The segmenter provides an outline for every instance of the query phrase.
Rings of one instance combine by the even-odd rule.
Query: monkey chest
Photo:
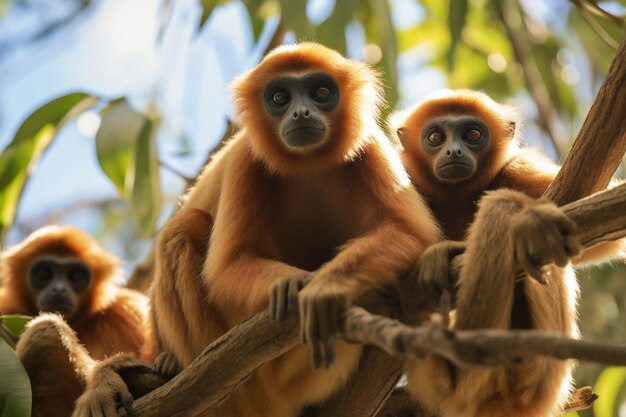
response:
[[[285,184],[273,193],[270,203],[269,214],[269,237],[273,244],[276,257],[285,262],[309,270],[315,269],[335,256],[337,249],[351,239],[361,234],[364,228],[358,201],[354,198],[350,185],[337,181],[324,184],[313,182],[302,182],[296,186],[292,184]]]

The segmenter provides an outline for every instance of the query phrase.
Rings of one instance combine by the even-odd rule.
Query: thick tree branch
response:
[[[626,150],[626,93],[624,87],[626,83],[626,42],[622,42],[612,63],[597,96],[567,157],[557,176],[544,195],[560,206],[580,199],[605,188],[620,164]]]

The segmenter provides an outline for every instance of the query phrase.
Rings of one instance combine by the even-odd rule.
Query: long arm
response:
[[[339,329],[340,316],[352,301],[366,290],[394,283],[402,272],[408,271],[426,247],[439,239],[440,232],[424,202],[411,186],[403,171],[398,172],[390,168],[394,162],[381,156],[379,149],[373,149],[372,153],[363,157],[362,175],[374,198],[368,201],[364,199],[359,206],[373,211],[365,216],[371,219],[381,219],[364,235],[353,239],[343,246],[335,257],[320,268],[309,285],[300,292],[299,301],[301,324],[301,337],[311,344],[314,366],[319,367],[323,361],[327,367],[334,361],[329,340]]]
[[[534,198],[538,198],[543,195],[556,176],[559,171],[560,167],[534,149],[522,148],[517,155],[504,166],[496,178],[491,188],[509,188],[523,192]],[[626,238],[614,241],[605,242],[585,250],[571,261],[578,267],[584,267],[604,262],[626,258]],[[620,181],[614,180],[609,184],[609,188],[619,185]]]
[[[475,221],[471,226],[458,285],[455,329],[497,328],[537,328],[573,337],[577,336],[574,305],[578,286],[571,269],[549,265],[543,275],[539,267],[552,262],[565,265],[569,257],[577,253],[579,246],[574,236],[575,226],[554,204],[534,200],[520,193],[509,190],[500,190],[488,194],[482,201]],[[445,360],[431,356],[425,359],[412,362],[407,366],[409,387],[415,398],[430,410],[446,417],[508,416],[513,417],[532,415],[555,416],[566,398],[570,382],[571,363],[543,358],[529,359],[513,369],[455,369]],[[539,279],[545,278],[547,284],[542,284],[529,276],[517,277],[520,265]]]

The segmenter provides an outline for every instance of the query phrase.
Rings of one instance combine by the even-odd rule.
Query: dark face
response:
[[[328,115],[339,106],[340,94],[338,85],[330,76],[321,72],[310,72],[301,76],[291,75],[278,76],[270,81],[264,91],[263,97],[264,111],[276,120],[281,139],[291,150],[304,150],[316,147],[324,143],[328,136],[329,127],[328,122]]]
[[[28,274],[29,282],[35,298],[37,307],[40,311],[61,313],[67,319],[72,318],[77,311],[85,295],[91,287],[92,279],[90,270],[86,264],[79,259],[50,256],[37,259],[31,264]]]
[[[433,119],[422,129],[420,138],[421,144],[425,152],[433,157],[433,172],[440,181],[453,183],[463,181],[472,177],[477,169],[478,155],[485,150],[489,142],[489,132],[486,126],[479,118],[472,116],[449,116]]]

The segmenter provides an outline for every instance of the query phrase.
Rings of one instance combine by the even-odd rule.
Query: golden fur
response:
[[[330,296],[348,303],[368,288],[393,283],[401,272],[407,269],[427,246],[439,239],[439,232],[425,204],[413,188],[397,154],[376,123],[380,99],[380,83],[375,73],[364,64],[344,58],[336,52],[315,43],[302,43],[295,46],[282,46],[273,51],[255,68],[237,79],[233,87],[239,131],[212,159],[185,200],[182,209],[164,228],[158,240],[156,273],[152,296],[157,350],[171,351],[185,367],[208,345],[230,328],[268,307],[272,288],[289,279],[313,275],[312,281],[300,292],[300,298],[312,302]],[[224,417],[296,417],[305,405],[324,400],[345,383],[358,362],[362,347],[335,341],[336,363],[331,369],[314,370],[310,364],[308,347],[300,346],[258,369],[251,378],[207,415]],[[280,141],[275,121],[262,111],[262,93],[272,78],[286,74],[303,74],[322,70],[336,81],[340,89],[340,105],[326,116],[331,134],[320,147],[294,152]],[[91,400],[86,394],[80,402],[86,406]]]
[[[118,260],[99,246],[96,241],[80,230],[69,227],[47,226],[36,231],[21,243],[7,250],[1,257],[2,283],[0,290],[0,311],[4,314],[22,314],[34,316],[39,314],[28,281],[28,266],[40,257],[49,255],[77,258],[86,263],[91,272],[94,281],[78,310],[66,323],[58,314],[43,314],[29,323],[17,346],[17,353],[30,376],[33,389],[33,416],[68,417],[72,411],[74,402],[83,390],[93,362],[115,353],[122,352],[138,355],[147,339],[148,298],[140,293],[119,287],[120,269]]]

